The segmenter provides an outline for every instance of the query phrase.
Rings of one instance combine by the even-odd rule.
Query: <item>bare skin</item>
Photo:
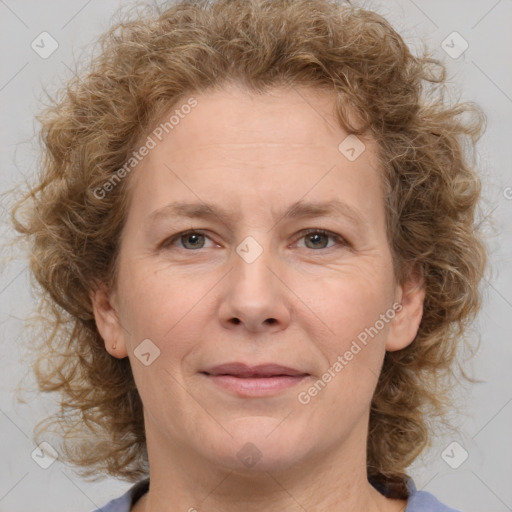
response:
[[[385,212],[375,142],[365,139],[365,150],[352,162],[337,147],[348,135],[336,124],[331,94],[309,89],[277,90],[258,96],[235,86],[194,96],[198,104],[144,159],[131,175],[131,203],[122,236],[118,281],[114,290],[98,289],[93,296],[96,321],[108,352],[116,358],[129,357],[143,406],[152,487],[134,506],[133,512],[190,511],[227,512],[296,511],[404,512],[407,501],[388,499],[373,488],[367,480],[366,449],[370,403],[386,351],[402,350],[413,341],[421,320],[424,296],[423,284],[416,276],[397,284],[393,273],[392,259],[385,228]],[[307,376],[296,384],[270,396],[246,397],[221,388],[202,372],[209,366],[236,361],[254,365],[271,362],[301,370]],[[193,218],[167,214],[165,206],[177,200],[226,208],[227,217]],[[344,204],[342,212],[294,217],[283,215],[298,200],[320,203],[336,200]],[[160,353],[147,367],[135,356],[135,349],[147,338]],[[309,390],[341,356],[346,363],[317,394]],[[378,332],[350,358],[353,342],[366,328],[379,325]],[[236,249],[248,236],[255,240],[249,251],[262,250],[258,257],[249,263]],[[256,452],[259,461],[250,467],[239,455],[242,449]],[[195,235],[180,236],[187,230],[199,230]],[[323,229],[335,235],[318,233],[314,229]]]

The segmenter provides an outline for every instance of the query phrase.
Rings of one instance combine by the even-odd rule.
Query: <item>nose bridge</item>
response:
[[[230,325],[244,324],[251,331],[265,330],[272,326],[277,329],[282,328],[289,323],[289,313],[282,284],[275,274],[275,269],[278,265],[271,249],[271,233],[258,232],[243,239],[236,248],[236,254],[233,254],[233,270],[230,274],[228,288],[224,297],[221,312],[223,321]]]
[[[273,263],[273,259],[270,247],[270,238],[269,234],[260,234],[247,236],[236,248],[236,255],[234,258],[236,282],[240,283],[249,297],[252,289],[255,295],[265,291],[269,291],[274,287],[269,283],[274,277],[269,268]]]
[[[247,304],[253,303],[253,305],[260,304],[260,308],[266,303],[273,294],[275,286],[275,277],[269,269],[275,264],[271,251],[271,245],[270,243],[271,233],[259,233],[247,236],[236,248],[236,256],[234,256],[235,272],[233,278],[233,283],[240,294],[238,300],[244,299]]]

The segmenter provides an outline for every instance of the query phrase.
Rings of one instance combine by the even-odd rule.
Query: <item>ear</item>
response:
[[[114,294],[108,291],[105,285],[101,285],[91,292],[91,299],[97,328],[104,342],[106,351],[113,356],[120,359],[128,356],[124,334],[117,311]]]
[[[423,308],[425,295],[424,280],[419,269],[415,269],[403,283],[397,286],[396,301],[401,307],[395,309],[396,313],[390,325],[386,347],[386,351],[395,351],[400,350],[410,345],[416,336],[423,314]]]

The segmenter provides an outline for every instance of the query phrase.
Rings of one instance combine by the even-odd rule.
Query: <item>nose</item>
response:
[[[251,332],[264,332],[268,333],[284,329],[290,324],[290,299],[291,293],[285,284],[283,271],[268,250],[264,250],[254,261],[245,258],[237,253],[233,254],[233,267],[225,280],[222,303],[219,309],[220,320],[224,327],[231,329],[245,329]]]

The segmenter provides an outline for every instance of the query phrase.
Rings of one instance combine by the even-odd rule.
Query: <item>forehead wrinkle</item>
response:
[[[279,219],[279,223],[283,220],[291,220],[299,218],[311,218],[325,216],[339,216],[344,217],[361,229],[367,227],[368,223],[361,215],[358,211],[349,205],[338,200],[333,200],[328,201],[314,202],[308,202],[301,200],[294,203],[283,213],[272,209],[272,215],[274,220]],[[198,218],[207,219],[216,217],[223,223],[230,226],[236,218],[240,218],[240,215],[234,210],[224,206],[207,203],[185,202],[176,201],[152,212],[147,218],[147,223],[153,223],[161,218],[176,217]]]

